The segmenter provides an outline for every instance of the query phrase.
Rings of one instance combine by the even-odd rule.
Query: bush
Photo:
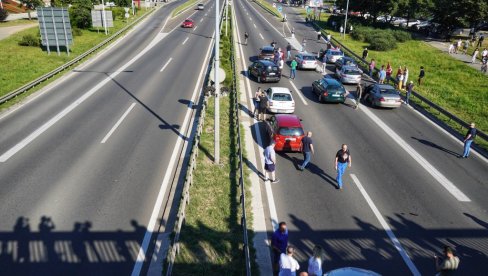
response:
[[[83,33],[81,29],[77,28],[73,28],[72,31],[73,36],[82,36]]]
[[[386,51],[394,49],[398,48],[397,47],[397,43],[395,39],[391,36],[389,35],[385,35],[381,34],[383,35],[371,36],[372,40],[368,42],[370,43],[370,44],[369,48],[373,50],[380,51]]]
[[[24,35],[18,43],[18,45],[22,46],[26,46],[39,47],[40,43],[39,39],[36,36],[29,34],[28,35]]]
[[[114,7],[110,10],[112,10],[113,21],[114,20],[117,18],[119,18],[124,19],[125,17],[125,11],[123,7]]]
[[[400,30],[396,30],[392,31],[393,35],[398,42],[405,42],[411,40],[412,38],[411,34],[409,32]]]
[[[373,28],[367,27],[359,26],[355,28],[354,27],[352,34],[351,32],[351,36],[354,40],[361,41],[365,41],[366,37],[371,35],[370,34],[375,30]]]
[[[4,21],[7,17],[8,16],[8,12],[4,9],[0,9],[0,21]]]

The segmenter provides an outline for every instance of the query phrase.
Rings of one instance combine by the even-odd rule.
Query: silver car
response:
[[[355,66],[342,66],[341,70],[336,67],[336,75],[341,82],[341,83],[345,83],[356,84],[361,82],[362,73],[363,73],[360,69]]]
[[[327,64],[328,63],[335,63],[337,60],[338,59],[344,56],[344,54],[342,51],[333,49],[328,49],[325,54]]]
[[[299,70],[300,69],[316,69],[317,65],[317,63],[315,55],[309,53],[303,52],[304,53],[299,53],[295,55],[295,60],[297,61]]]
[[[372,105],[372,106],[390,108],[396,108],[401,106],[401,99],[400,94],[395,88],[390,85],[384,84],[378,84],[377,83],[366,87],[364,98],[364,100]]]

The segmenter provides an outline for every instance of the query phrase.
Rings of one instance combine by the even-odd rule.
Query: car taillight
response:
[[[328,92],[326,91],[322,94],[327,97],[328,96]]]
[[[384,102],[385,100],[382,96],[379,100],[380,102]]]

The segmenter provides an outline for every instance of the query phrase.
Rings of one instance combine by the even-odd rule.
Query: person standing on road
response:
[[[408,105],[409,105],[409,100],[414,87],[414,85],[413,81],[411,81],[407,84],[406,88],[407,92],[406,90],[406,95],[405,104]]]
[[[248,40],[249,36],[247,32],[246,31],[244,35],[245,41],[245,45],[249,44],[248,43]]]
[[[424,77],[425,77],[425,71],[423,66],[420,67],[420,72],[418,78],[418,85],[420,86],[422,82]]]
[[[306,44],[307,43],[306,38],[303,38],[302,43],[302,52],[305,52]]]
[[[450,43],[448,48],[448,52],[449,54],[453,54],[454,52],[455,47],[453,43]]]
[[[458,268],[460,261],[458,257],[454,255],[453,249],[449,246],[445,246],[444,249],[444,258],[442,259],[436,255],[434,255],[437,274],[435,275],[444,276],[454,275],[454,270],[455,272]]]
[[[403,74],[403,86],[406,90],[406,88],[408,82],[409,72],[407,67],[405,66],[404,65]]]
[[[331,40],[331,34],[329,34],[331,33],[327,34],[326,39],[327,37],[327,42],[329,42],[330,44]]]
[[[471,63],[476,63],[476,60],[479,54],[479,50],[477,47],[473,53],[472,58],[472,59]]]
[[[360,102],[362,95],[363,90],[361,84],[362,83],[358,83],[356,89],[356,102],[355,109],[358,109],[359,107]]]
[[[286,47],[287,53],[287,59],[288,61],[291,57],[291,53],[292,47],[290,43],[288,43]]]
[[[368,58],[368,53],[369,53],[367,48],[364,48],[362,55],[362,59],[365,60],[366,60],[367,56]]]
[[[313,154],[314,154],[314,150],[313,143],[311,137],[312,137],[312,133],[313,132],[309,131],[305,134],[307,135],[302,139],[301,143],[303,144],[301,145],[303,156],[304,154],[304,160],[302,164],[299,168],[300,171],[303,171],[310,161],[312,153]]]
[[[471,123],[470,126],[470,127],[467,132],[463,141],[464,143],[464,149],[463,154],[461,158],[468,158],[470,151],[471,145],[474,140],[475,139],[477,134],[477,130],[475,127],[475,123]]]
[[[369,75],[372,79],[373,75],[374,69],[376,65],[375,60],[376,59],[371,59],[371,62],[369,64]]]
[[[385,82],[386,76],[386,72],[385,67],[386,66],[382,65],[380,70],[379,73],[379,83],[382,84]]]
[[[269,102],[266,93],[262,92],[261,93],[259,103],[259,120],[264,121],[266,120],[266,114],[267,110],[269,107]]]
[[[313,255],[309,258],[307,271],[309,276],[322,276],[323,274],[322,270],[323,256],[323,250],[321,246],[314,246],[313,251]]]
[[[482,45],[484,40],[484,36],[482,33],[479,37],[478,42],[476,46],[477,47],[482,47]]]
[[[271,241],[271,245],[273,253],[273,268],[276,273],[279,269],[279,265],[280,257],[281,254],[286,252],[286,249],[288,245],[288,233],[287,226],[285,222],[280,222],[279,225],[278,229],[273,233]]]
[[[259,119],[258,115],[260,114],[259,109],[260,111],[260,100],[262,93],[261,87],[258,87],[257,91],[255,92],[254,103],[254,107],[253,116],[259,120]]]
[[[296,75],[296,69],[298,64],[296,60],[292,60],[290,64],[290,79],[295,79]]]
[[[350,153],[346,144],[343,144],[340,150],[337,152],[335,160],[335,170],[337,171],[337,175],[336,180],[338,184],[337,190],[338,189],[342,189],[343,183],[342,178],[345,172],[347,167],[351,167],[352,163],[352,159]]]
[[[280,256],[280,267],[279,276],[296,276],[296,272],[300,269],[300,267],[297,261],[293,256],[295,252],[295,248],[292,246],[288,246],[286,249],[286,254],[284,253],[283,252]]]
[[[265,170],[269,176],[268,178],[266,174],[265,175],[266,180],[268,180],[272,183],[278,183],[280,180],[276,177],[275,173],[276,167],[276,154],[274,149],[275,145],[275,141],[272,139],[269,145],[265,148],[264,153],[265,166]]]
[[[390,66],[390,62],[388,62],[386,68],[386,82],[389,83],[389,81],[390,81],[393,70],[391,64]]]

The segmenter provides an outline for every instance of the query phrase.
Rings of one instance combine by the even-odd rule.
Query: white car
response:
[[[200,3],[197,5],[197,10],[204,10],[204,4]]]
[[[300,69],[316,69],[317,65],[317,63],[316,58],[314,54],[306,53],[307,52],[302,52],[295,55],[295,60],[297,61],[299,70]]]
[[[271,113],[294,113],[295,109],[295,102],[292,95],[290,89],[283,87],[272,87],[268,89],[267,88],[266,93],[268,98],[269,106],[268,111]]]
[[[326,63],[335,63],[338,59],[343,57],[344,55],[344,53],[342,51],[334,49],[328,49],[325,54],[326,59]]]
[[[344,267],[346,268],[341,268],[330,271],[325,273],[324,276],[381,276],[381,275],[377,273],[372,271],[359,268],[351,267]]]

